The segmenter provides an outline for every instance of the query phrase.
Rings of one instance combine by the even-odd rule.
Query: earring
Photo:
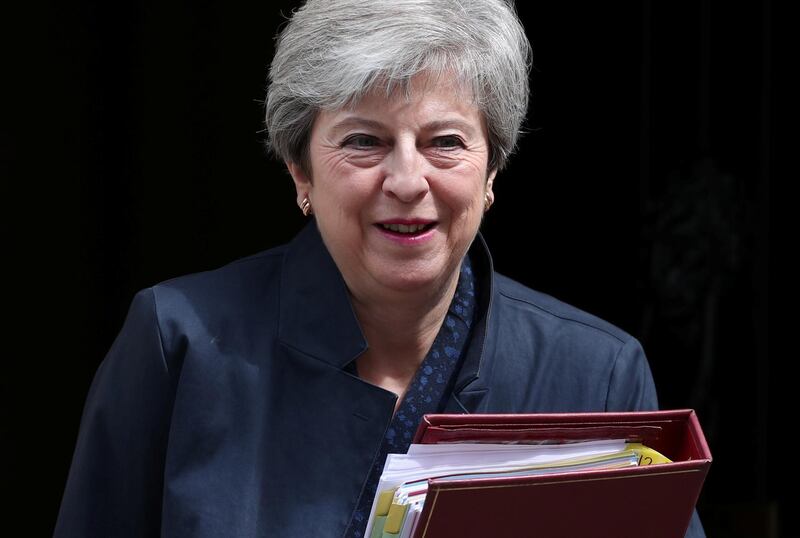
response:
[[[492,204],[493,204],[494,198],[489,192],[485,193],[485,207],[484,211],[488,211]]]
[[[312,214],[313,214],[313,210],[311,206],[311,203],[308,197],[306,196],[302,201],[300,204],[300,208],[304,215],[304,216],[308,216]]]

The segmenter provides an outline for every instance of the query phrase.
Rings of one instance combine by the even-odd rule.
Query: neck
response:
[[[381,385],[386,380],[408,383],[425,357],[441,327],[457,287],[459,272],[455,271],[445,286],[438,288],[435,293],[401,292],[383,294],[381,300],[366,300],[352,295],[354,309],[370,348],[358,360],[359,374]]]

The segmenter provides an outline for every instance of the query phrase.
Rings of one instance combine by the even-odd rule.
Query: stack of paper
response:
[[[638,465],[644,446],[627,444],[624,439],[535,445],[521,444],[477,444],[461,443],[439,444],[412,444],[407,454],[389,454],[378,487],[367,528],[367,536],[378,538],[412,537],[425,501],[429,479],[466,480],[536,475],[598,469],[611,469]]]
[[[368,526],[369,537],[392,538],[403,536],[417,538],[513,536],[604,538],[611,536],[647,536],[651,538],[679,538],[685,535],[712,458],[695,413],[688,410],[599,413],[477,414],[425,414],[413,439],[414,444],[407,455],[389,455]]]

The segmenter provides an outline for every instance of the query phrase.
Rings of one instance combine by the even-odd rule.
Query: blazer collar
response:
[[[493,310],[493,298],[495,294],[493,261],[483,236],[479,233],[468,251],[473,266],[473,270],[477,276],[479,293],[477,305],[477,315],[467,347],[466,353],[454,384],[453,397],[458,403],[458,409],[449,405],[445,412],[477,412],[486,400],[490,384],[492,366],[494,362],[494,339],[495,329]]]
[[[280,316],[278,338],[287,345],[339,368],[344,367],[367,349],[367,344],[352,307],[344,280],[323,242],[313,219],[288,245],[281,276]],[[493,286],[493,263],[483,236],[479,232],[469,251],[474,270],[478,278],[479,294],[477,308],[478,313],[465,356],[454,386],[454,395],[458,396],[463,391],[482,397],[488,389],[490,359],[492,355],[491,330]],[[469,408],[474,406],[468,405],[469,395],[465,395],[461,401]]]
[[[289,243],[283,264],[281,280],[280,313],[278,338],[287,345],[341,369],[367,349],[367,344],[352,308],[345,282],[322,240],[314,219]]]

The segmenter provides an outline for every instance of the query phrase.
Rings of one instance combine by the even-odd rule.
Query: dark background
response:
[[[532,105],[518,153],[496,181],[497,201],[482,226],[499,271],[611,321],[641,339],[650,359],[663,408],[696,408],[715,459],[698,506],[709,536],[798,536],[798,526],[779,459],[767,449],[784,441],[777,434],[786,395],[788,361],[770,358],[768,341],[769,186],[774,170],[774,114],[771,15],[769,2],[667,1],[586,3],[520,2],[519,10],[533,45]],[[11,449],[12,508],[3,525],[25,524],[26,536],[52,533],[88,387],[137,290],[173,276],[211,268],[289,240],[303,223],[288,175],[263,149],[262,103],[275,31],[296,2],[251,3],[131,2],[78,2],[44,3],[7,13],[1,24],[4,82],[2,145],[3,206],[10,249],[6,311],[15,322],[3,331],[12,343],[3,371],[3,446]]]

